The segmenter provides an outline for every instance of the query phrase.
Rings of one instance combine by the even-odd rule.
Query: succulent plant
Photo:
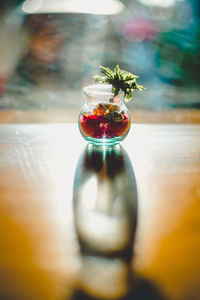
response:
[[[93,77],[95,81],[95,82],[108,83],[112,85],[112,92],[116,95],[121,91],[123,91],[125,95],[125,100],[128,101],[132,100],[132,94],[134,90],[137,90],[142,91],[144,88],[145,90],[144,86],[138,84],[137,81],[138,76],[131,73],[127,71],[119,69],[121,68],[117,64],[113,71],[110,68],[106,67],[100,66],[101,72],[104,76],[96,75]]]

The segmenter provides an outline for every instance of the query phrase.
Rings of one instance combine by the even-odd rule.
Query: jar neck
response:
[[[106,84],[93,84],[95,85],[91,85],[84,88],[84,93],[87,98],[87,102],[90,103],[103,103],[120,104],[123,102],[124,98],[124,94],[123,92],[119,92],[116,96],[112,91],[112,85]]]

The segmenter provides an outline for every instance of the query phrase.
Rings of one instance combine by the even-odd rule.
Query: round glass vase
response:
[[[81,109],[78,121],[79,129],[84,139],[90,143],[98,145],[113,145],[118,143],[122,141],[127,135],[129,131],[131,123],[130,114],[124,102],[124,93],[121,92],[116,95],[113,94],[112,89],[112,85],[106,84],[96,84],[85,87],[83,90],[87,100]]]

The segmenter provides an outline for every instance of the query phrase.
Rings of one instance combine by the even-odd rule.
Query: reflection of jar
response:
[[[130,115],[127,108],[123,102],[124,98],[124,94],[119,92],[116,96],[112,92],[112,86],[108,84],[96,84],[84,88],[84,92],[87,98],[87,101],[82,108],[79,117],[79,127],[80,131],[83,136],[89,143],[98,144],[104,144],[109,145],[118,143],[125,138],[129,131],[131,122],[130,119]]]
[[[81,265],[78,290],[79,290],[73,300],[88,299],[135,299],[134,296],[129,298],[128,294],[131,288],[130,283],[132,279],[131,274],[131,268],[134,250],[134,244],[137,225],[137,190],[136,181],[133,168],[129,158],[124,149],[120,145],[106,146],[88,144],[79,160],[75,173],[73,195],[73,201],[74,223],[80,251]]]

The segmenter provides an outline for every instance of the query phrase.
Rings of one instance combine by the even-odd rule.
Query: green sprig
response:
[[[95,81],[95,82],[108,83],[112,85],[112,92],[116,95],[121,91],[123,91],[125,95],[125,100],[129,102],[132,98],[132,94],[134,90],[137,90],[142,91],[144,88],[145,90],[144,86],[138,84],[137,81],[138,76],[124,70],[120,70],[119,64],[118,66],[117,64],[113,71],[110,68],[106,67],[100,66],[101,72],[104,76],[96,75],[93,77]]]

